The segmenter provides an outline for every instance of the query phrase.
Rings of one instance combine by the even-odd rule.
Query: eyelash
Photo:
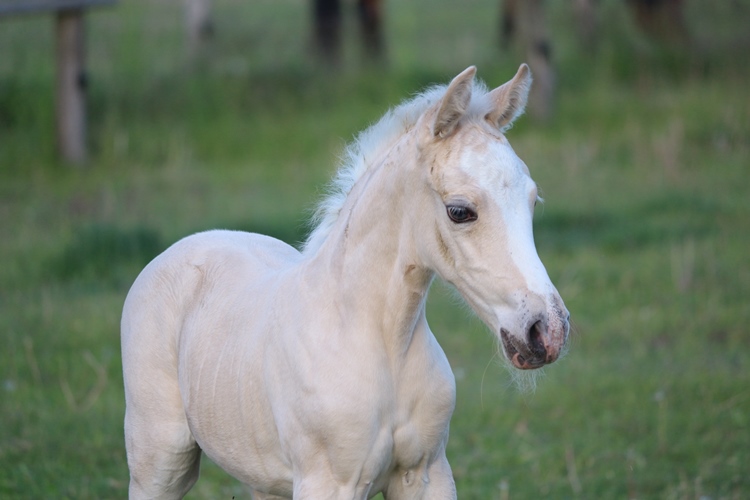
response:
[[[459,205],[448,205],[446,208],[448,216],[454,223],[461,224],[471,222],[477,219],[477,214],[471,209],[465,206]]]

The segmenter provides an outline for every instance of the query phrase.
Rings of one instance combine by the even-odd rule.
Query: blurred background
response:
[[[521,62],[529,61],[536,79],[528,112],[507,135],[518,154],[527,163],[546,200],[534,216],[538,251],[572,314],[574,329],[569,355],[546,369],[535,391],[518,391],[499,358],[495,339],[445,285],[434,285],[427,316],[457,375],[458,394],[448,451],[460,498],[626,498],[737,499],[750,497],[750,178],[750,0],[568,0],[564,1],[432,0],[327,3],[298,0],[215,0],[207,5],[191,0],[132,0],[85,10],[85,159],[64,159],[56,138],[56,13],[8,14],[0,16],[0,423],[0,495],[4,498],[125,498],[128,479],[122,431],[124,408],[119,341],[119,319],[126,292],[143,265],[174,241],[199,230],[225,228],[263,232],[295,244],[306,238],[310,213],[336,168],[344,145],[392,106],[432,83],[445,83],[472,63],[491,88],[510,79]],[[204,458],[202,475],[189,498],[249,498],[242,486]]]

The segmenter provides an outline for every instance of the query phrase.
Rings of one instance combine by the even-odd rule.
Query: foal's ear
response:
[[[440,102],[438,103],[439,107],[433,126],[432,130],[435,137],[445,138],[451,135],[455,130],[458,123],[468,108],[471,97],[473,80],[476,72],[476,66],[470,66],[452,80]]]
[[[523,113],[527,102],[529,91],[531,87],[532,79],[530,70],[527,64],[523,63],[512,80],[493,90],[488,95],[492,108],[485,118],[503,132],[510,127],[515,119]]]

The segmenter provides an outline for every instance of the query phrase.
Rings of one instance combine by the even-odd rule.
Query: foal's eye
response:
[[[465,223],[473,221],[477,219],[477,214],[471,209],[467,207],[458,205],[450,205],[446,207],[447,209],[447,213],[449,217],[453,222],[458,223]]]

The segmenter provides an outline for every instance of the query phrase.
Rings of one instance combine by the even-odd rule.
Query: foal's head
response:
[[[512,80],[488,93],[473,84],[475,68],[471,66],[453,80],[442,97],[425,111],[417,123],[418,165],[422,178],[421,205],[429,208],[421,211],[419,246],[427,265],[456,287],[470,305],[501,340],[505,355],[518,369],[533,369],[555,361],[563,348],[569,332],[569,315],[536,252],[532,231],[532,218],[535,205],[539,199],[537,187],[523,161],[517,156],[503,133],[524,110],[531,81],[530,70],[523,64]]]

